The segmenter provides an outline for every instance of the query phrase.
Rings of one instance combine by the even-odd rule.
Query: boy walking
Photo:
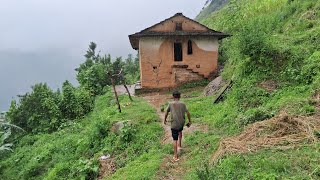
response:
[[[172,121],[171,124],[171,128],[173,140],[174,155],[173,160],[175,161],[179,161],[179,159],[177,153],[178,149],[181,149],[182,133],[183,128],[185,124],[185,115],[186,113],[189,121],[187,124],[187,127],[190,127],[191,123],[190,113],[187,109],[186,105],[182,102],[180,102],[180,99],[181,93],[177,91],[174,91],[172,95],[173,95],[174,102],[170,102],[165,115],[164,124],[166,124],[169,111],[171,113],[171,117]]]

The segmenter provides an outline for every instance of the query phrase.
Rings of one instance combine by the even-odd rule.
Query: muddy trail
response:
[[[182,168],[182,164],[186,161],[186,157],[183,155],[188,152],[189,147],[187,147],[183,146],[184,143],[182,142],[182,149],[179,153],[179,159],[181,159],[177,162],[173,162],[173,154],[167,154],[163,159],[159,170],[157,175],[157,179],[164,179],[177,180],[182,179],[184,173],[184,169]],[[165,115],[165,112],[161,112],[161,106],[165,106],[166,102],[172,101],[172,96],[167,94],[161,93],[152,93],[148,94],[144,94],[142,98],[144,99],[154,107],[160,119],[160,123],[165,132],[163,137],[162,137],[161,141],[163,145],[167,144],[171,144],[173,140],[172,139],[171,132],[170,123],[165,124],[163,123]],[[206,126],[193,123],[189,128],[185,127],[183,131],[183,137],[187,136],[193,132],[196,131],[208,132],[208,127]],[[191,120],[192,122],[192,118],[191,116]]]

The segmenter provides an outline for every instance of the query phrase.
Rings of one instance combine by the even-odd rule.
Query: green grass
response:
[[[135,160],[131,162],[125,167],[116,171],[116,173],[111,176],[110,179],[154,179],[156,176],[163,158],[163,153],[159,150],[155,150],[152,152],[146,153],[141,156]]]
[[[249,124],[275,116],[280,110],[284,110],[293,115],[311,115],[315,113],[315,104],[311,97],[314,92],[319,89],[320,61],[319,55],[320,23],[320,1],[307,0],[303,1],[279,0],[280,1],[269,0],[255,1],[233,0],[221,10],[202,20],[202,23],[214,29],[234,35],[222,41],[221,52],[219,61],[225,63],[225,68],[222,75],[226,79],[233,79],[234,83],[223,102],[212,104],[214,97],[199,97],[186,100],[190,111],[195,122],[204,123],[210,126],[212,135],[208,136],[201,134],[194,135],[194,140],[198,140],[198,144],[194,145],[189,155],[196,158],[190,158],[185,166],[192,169],[184,178],[189,179],[286,179],[290,178],[297,179],[319,178],[319,142],[315,146],[305,145],[304,147],[283,151],[271,148],[248,154],[227,156],[213,166],[205,167],[206,162],[218,144],[215,140],[228,136],[239,134],[243,128]],[[274,91],[270,92],[260,87],[260,83],[268,80],[274,80],[278,86]],[[209,152],[203,152],[199,155],[195,153],[198,146],[205,146],[207,142],[213,142],[207,146]]]
[[[122,106],[123,113],[118,113],[111,92],[96,99],[95,110],[83,119],[75,122],[69,122],[65,127],[58,131],[51,134],[27,135],[22,138],[14,149],[14,153],[3,154],[1,158],[0,167],[1,177],[8,179],[88,179],[96,177],[98,172],[98,158],[104,154],[110,154],[118,160],[116,162],[119,169],[125,168],[130,170],[130,164],[141,161],[146,161],[145,157],[153,153],[155,149],[159,149],[160,145],[159,137],[163,132],[158,122],[158,117],[153,109],[150,105],[138,98],[134,98],[134,102],[130,102],[127,97],[121,96],[120,99]],[[133,125],[123,128],[127,130],[122,132],[119,135],[110,131],[111,125],[115,121],[130,120]],[[157,166],[143,172],[146,178],[155,176]]]
[[[198,173],[205,175],[204,177],[211,179],[247,179],[249,178],[256,179],[318,179],[320,176],[320,170],[319,161],[320,157],[319,153],[320,143],[313,145],[307,145],[293,149],[285,150],[275,149],[262,150],[255,153],[244,154],[242,155],[231,155],[219,161],[214,167],[202,166],[202,168],[199,168]],[[206,172],[206,169],[210,171]]]

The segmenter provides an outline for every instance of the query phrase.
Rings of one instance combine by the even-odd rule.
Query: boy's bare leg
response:
[[[178,141],[179,141],[178,144],[178,149],[181,149],[182,147],[182,142],[181,144],[182,140],[182,132],[183,131],[179,132]]]
[[[175,140],[173,141],[174,153],[174,158],[177,159],[178,159],[177,150],[177,140]]]

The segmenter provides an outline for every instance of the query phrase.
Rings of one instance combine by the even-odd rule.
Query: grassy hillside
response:
[[[220,49],[220,62],[226,63],[223,75],[224,79],[234,79],[234,85],[227,95],[225,101],[217,105],[207,105],[212,103],[208,98],[193,99],[189,101],[191,112],[195,112],[196,119],[210,124],[215,129],[223,130],[222,136],[236,134],[249,124],[275,116],[281,111],[285,111],[292,116],[309,116],[316,112],[316,101],[312,96],[319,94],[320,84],[320,1],[308,0],[304,1],[288,0],[238,0],[234,0],[221,10],[202,20],[202,23],[214,29],[229,33],[234,36],[222,41],[222,45]],[[243,155],[234,155],[225,157],[212,167],[204,167],[198,171],[198,177],[213,179],[246,179],[250,178],[257,179],[271,179],[292,178],[303,179],[312,177],[316,179],[320,177],[319,162],[319,142],[311,145],[309,143],[303,144],[299,147],[284,151],[277,148],[277,147]],[[192,172],[188,177],[195,178]],[[264,84],[269,84],[266,88]],[[208,152],[207,158],[210,157]]]
[[[245,1],[231,1],[227,7],[216,13],[201,22],[208,26],[231,34],[233,37],[223,40],[220,50],[220,62],[225,62],[225,68],[223,73],[224,79],[233,79],[235,82],[234,87],[228,98],[233,100],[236,107],[247,115],[254,113],[252,109],[256,111],[265,111],[271,113],[266,116],[271,116],[276,113],[279,109],[284,108],[295,114],[306,114],[313,113],[314,109],[308,100],[315,91],[319,89],[320,49],[320,14],[318,13],[320,8],[320,2],[311,0],[301,1],[282,0],[278,1],[268,0],[259,1],[253,0],[248,3]],[[274,91],[268,91],[263,87],[262,82],[271,81],[274,85]]]
[[[98,174],[98,158],[104,154],[109,154],[115,158],[117,168],[135,166],[135,161],[142,162],[152,161],[152,157],[157,157],[162,154],[157,153],[160,145],[158,138],[162,134],[162,130],[160,126],[157,122],[158,118],[154,110],[145,102],[134,98],[134,102],[130,102],[127,97],[120,97],[123,107],[123,113],[118,113],[116,108],[115,101],[110,92],[105,95],[97,98],[94,111],[89,114],[86,118],[77,122],[67,123],[58,131],[50,134],[28,135],[24,136],[19,142],[15,148],[13,153],[2,154],[0,165],[0,179],[94,179]],[[126,125],[119,134],[110,131],[111,125],[114,121],[123,121],[130,120],[133,125]],[[134,175],[142,177],[151,177],[155,175],[155,170],[159,165],[159,163],[155,163],[143,169],[144,171]]]

